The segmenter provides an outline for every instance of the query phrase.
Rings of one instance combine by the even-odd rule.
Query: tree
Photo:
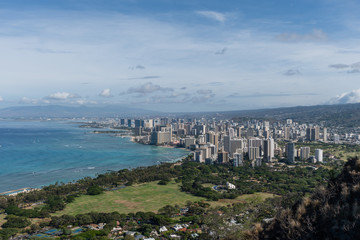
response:
[[[7,218],[7,222],[2,225],[3,228],[23,228],[29,226],[31,223],[27,218],[14,216],[10,215],[8,215]]]
[[[91,186],[87,189],[87,194],[90,195],[98,195],[100,194],[105,190],[99,186],[95,185]]]

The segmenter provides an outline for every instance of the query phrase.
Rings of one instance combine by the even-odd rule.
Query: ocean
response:
[[[65,183],[77,180],[87,176],[92,177],[108,171],[115,171],[126,168],[132,168],[153,165],[166,161],[174,161],[188,154],[187,150],[159,147],[139,144],[131,142],[129,138],[125,138],[117,137],[113,134],[94,134],[93,131],[103,129],[80,128],[78,124],[67,121],[38,121],[0,120],[0,192],[2,192],[29,187],[39,187],[59,182]]]

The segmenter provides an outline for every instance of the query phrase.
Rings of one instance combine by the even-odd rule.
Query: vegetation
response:
[[[89,187],[88,186],[87,193],[89,195],[99,195],[99,194],[103,193],[104,189],[99,186],[94,185]]]
[[[201,228],[201,239],[237,239],[254,235],[245,234],[255,223],[274,216],[285,207],[289,208],[306,196],[310,196],[318,185],[336,176],[340,171],[338,165],[324,166],[318,164],[318,168],[307,168],[300,165],[289,168],[280,164],[272,168],[265,166],[254,168],[249,166],[237,167],[226,165],[207,165],[185,160],[180,164],[162,164],[158,166],[143,167],[130,170],[122,170],[99,175],[95,179],[85,178],[71,184],[57,184],[45,187],[41,190],[15,196],[0,198],[0,208],[8,214],[4,230],[0,234],[10,236],[20,231],[36,232],[48,225],[63,230],[63,235],[67,236],[72,233],[66,226],[82,226],[90,224],[106,223],[104,229],[96,231],[91,230],[77,235],[74,239],[106,239],[113,227],[119,224],[124,231],[135,231],[149,237],[152,230],[158,230],[162,225],[170,226],[174,224],[187,224],[189,231],[175,233],[184,238],[190,238],[191,233]],[[237,189],[227,189],[226,183],[233,183]],[[161,235],[166,237],[175,231],[169,230]],[[25,208],[35,203],[35,207]],[[33,220],[30,227],[29,218]],[[51,215],[51,219],[46,219]]]
[[[289,208],[284,208],[278,212],[274,221],[267,225],[266,224],[254,230],[255,238],[266,239],[357,239],[360,233],[360,209],[358,201],[360,198],[360,160],[354,157],[347,162],[341,174],[337,177],[330,180],[327,186],[320,186],[311,196],[306,198]]]
[[[101,195],[95,196],[90,196],[84,195],[78,198],[72,203],[67,205],[64,210],[56,213],[57,216],[65,214],[70,215],[84,214],[92,211],[99,212],[107,212],[109,213],[115,211],[122,213],[126,213],[142,211],[145,212],[149,211],[156,212],[162,207],[166,205],[176,204],[183,205],[188,201],[197,201],[205,199],[203,198],[193,196],[179,191],[179,184],[173,181],[166,185],[158,185],[157,182],[152,182],[133,186],[114,191],[108,191]]]
[[[13,236],[17,234],[19,230],[15,228],[8,228],[4,229],[0,229],[0,240],[6,240]]]
[[[19,217],[11,215],[9,215],[6,217],[7,221],[2,225],[2,228],[23,228],[29,226],[31,223],[27,218],[23,217]]]

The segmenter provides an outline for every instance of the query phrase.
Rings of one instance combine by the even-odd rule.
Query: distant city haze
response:
[[[0,107],[57,105],[68,106],[96,106],[113,105],[164,112],[209,111],[218,111],[269,108],[306,105],[356,103],[360,101],[360,54],[359,1],[293,1],[283,0],[237,1],[211,1],[188,0],[175,2],[158,0],[86,1],[58,0],[15,0],[0,2]]]

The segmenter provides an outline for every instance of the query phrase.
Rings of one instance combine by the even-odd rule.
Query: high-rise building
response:
[[[316,149],[315,152],[315,157],[317,161],[318,162],[322,163],[323,161],[323,150],[321,149]]]
[[[284,138],[285,140],[289,140],[290,138],[290,127],[284,127]]]
[[[315,126],[315,127],[311,129],[311,141],[315,141],[319,140],[319,136],[320,130],[319,126]]]
[[[214,138],[214,143],[213,144],[215,145],[216,149],[217,152],[219,149],[219,134],[217,133],[215,133]]]
[[[219,135],[216,133],[212,131],[211,131],[207,133],[206,134],[206,141],[214,145],[215,145],[216,149],[217,152],[218,150]]]
[[[171,142],[172,140],[172,136],[171,132],[164,132],[158,131],[154,131],[151,133],[150,140],[150,144],[155,145],[166,144]]]
[[[274,158],[274,140],[272,139],[266,139],[268,140],[264,140],[264,147],[263,145],[264,151],[264,160],[267,162],[271,162],[272,158]]]
[[[228,152],[218,152],[218,163],[228,163],[229,161],[229,159]]]
[[[237,152],[233,154],[234,159],[232,160],[234,160],[233,164],[235,167],[239,167],[244,165],[243,152],[241,151],[237,151]]]
[[[146,120],[145,121],[145,128],[153,128],[154,127],[154,123],[153,119],[148,119]]]
[[[286,146],[286,150],[287,158],[288,162],[292,164],[293,163],[295,162],[295,144],[293,143],[287,143]]]
[[[204,152],[200,150],[196,150],[194,153],[194,160],[200,163],[204,163],[206,158],[205,159],[205,155]]]
[[[233,128],[229,128],[229,131],[228,129],[229,134],[227,134],[231,137],[229,138],[234,138],[235,136],[235,130]]]
[[[250,129],[247,129],[246,133],[246,137],[249,138],[256,136],[255,135],[254,129],[248,128]]]
[[[267,131],[269,130],[270,126],[270,125],[269,121],[264,121],[264,130]]]
[[[260,147],[261,149],[262,143],[262,139],[258,138],[252,138],[248,139],[248,147]]]
[[[145,125],[145,124],[144,120],[138,119],[136,119],[135,122],[135,128],[142,127],[142,129]]]
[[[255,159],[260,157],[260,147],[248,147],[248,150],[249,160],[255,160]]]
[[[232,157],[233,155],[237,150],[237,149],[241,149],[241,152],[245,146],[244,145],[245,140],[243,139],[231,139],[230,142],[230,147],[229,156]]]
[[[184,140],[185,144],[185,148],[189,148],[191,146],[189,145],[194,145],[196,143],[196,139],[191,137],[187,137],[189,138],[185,138],[185,142]]]
[[[135,136],[141,136],[142,134],[142,127],[135,127],[135,133],[134,131]]]
[[[224,151],[228,153],[229,151],[230,153],[230,138],[231,140],[230,136],[224,136],[223,139],[223,143]]]
[[[327,142],[327,128],[323,128],[323,141],[326,142]]]
[[[306,139],[307,141],[311,141],[312,137],[311,134],[312,132],[310,127],[309,126],[306,130]]]
[[[310,147],[301,147],[300,150],[300,158],[304,160],[307,160],[310,156]]]
[[[269,137],[270,139],[270,131],[269,130],[265,130],[263,133],[264,138],[268,139]]]
[[[196,135],[205,134],[206,132],[206,126],[202,124],[198,124],[200,125],[196,125],[192,128],[196,130]]]

